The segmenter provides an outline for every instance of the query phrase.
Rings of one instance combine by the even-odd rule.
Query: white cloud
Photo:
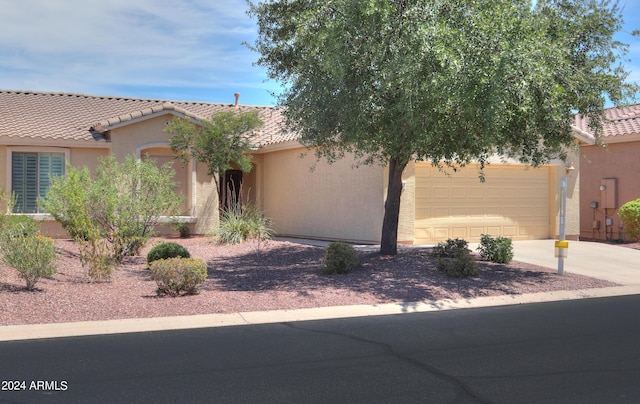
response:
[[[265,88],[265,72],[251,65],[259,56],[242,45],[243,41],[251,42],[255,35],[255,23],[245,13],[247,6],[244,0],[213,1],[207,0],[111,0],[107,1],[91,0],[0,0],[0,88],[28,89],[51,91],[91,92],[105,90],[113,94],[113,87],[205,87],[228,86]]]

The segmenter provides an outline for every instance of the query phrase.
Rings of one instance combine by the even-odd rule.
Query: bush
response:
[[[501,237],[492,238],[490,235],[482,234],[480,244],[477,249],[479,251],[481,258],[487,260],[498,263],[507,263],[511,261],[513,257],[513,248],[511,238]]]
[[[147,262],[149,265],[154,261],[162,259],[179,258],[191,258],[190,254],[186,248],[176,243],[170,242],[165,242],[158,244],[151,249],[147,255]]]
[[[34,236],[38,230],[38,225],[32,217],[24,215],[0,215],[0,233],[7,236],[11,235]]]
[[[225,244],[238,244],[251,239],[259,241],[271,239],[273,232],[270,228],[270,219],[265,216],[255,205],[250,204],[240,207],[238,203],[235,205],[225,210],[222,214],[219,227],[216,233],[219,242]]]
[[[185,258],[171,258],[167,259],[161,259],[153,261],[150,266],[151,276],[158,286],[157,295],[168,295],[174,297],[178,296],[182,293],[189,294],[196,294],[198,285],[203,283],[207,277],[207,270],[205,262],[201,259]]]
[[[22,234],[3,233],[0,242],[3,253],[3,262],[17,270],[20,278],[26,281],[26,289],[33,290],[36,284],[41,277],[52,276],[56,271],[55,263],[56,253],[54,244],[51,238],[30,234],[26,235]]]
[[[640,241],[640,199],[635,199],[637,200],[627,202],[619,208],[618,214],[623,222],[625,231],[631,240],[636,241]]]
[[[447,276],[460,278],[461,277],[477,276],[478,274],[477,265],[473,257],[468,249],[459,249],[451,256],[442,256],[437,258],[436,265],[439,270],[444,272]]]
[[[436,267],[447,275],[453,277],[460,277],[477,276],[478,272],[476,263],[468,248],[468,243],[465,239],[449,239],[442,243],[438,243],[433,249],[431,254],[436,258]]]
[[[332,242],[326,247],[324,258],[324,268],[323,272],[326,274],[344,274],[354,267],[358,264],[358,254],[352,246],[341,242]]]
[[[468,250],[468,243],[466,240],[457,238],[455,239],[449,239],[443,243],[439,243],[433,248],[432,252],[432,256],[436,257],[451,258],[458,256],[460,250]]]

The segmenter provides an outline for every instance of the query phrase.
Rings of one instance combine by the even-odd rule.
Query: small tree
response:
[[[630,201],[621,206],[618,213],[623,222],[625,231],[633,241],[640,241],[640,199],[635,199],[637,200]]]
[[[245,173],[251,171],[251,157],[247,152],[251,149],[250,137],[251,133],[263,125],[255,111],[244,112],[240,111],[228,111],[214,114],[211,119],[197,122],[187,117],[183,118],[174,118],[164,130],[173,135],[168,143],[185,165],[192,158],[198,162],[206,164],[208,169],[208,174],[214,178],[218,191],[221,190],[217,176],[232,168],[232,164],[237,165]]]

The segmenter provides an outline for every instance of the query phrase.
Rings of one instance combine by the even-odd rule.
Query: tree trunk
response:
[[[391,158],[389,165],[389,171],[387,195],[382,229],[380,254],[385,255],[397,255],[397,243],[398,227],[400,208],[401,195],[402,191],[402,174],[409,160],[402,160],[398,158]]]

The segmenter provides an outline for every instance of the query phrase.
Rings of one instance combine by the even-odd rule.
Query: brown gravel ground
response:
[[[194,258],[204,259],[208,265],[208,280],[201,286],[199,295],[175,297],[157,297],[155,282],[151,280],[146,265],[146,254],[155,243],[168,239],[151,239],[140,256],[128,257],[108,283],[91,283],[77,256],[77,245],[69,240],[56,240],[58,273],[50,278],[41,279],[33,292],[25,291],[23,282],[12,268],[0,267],[0,325],[50,323],[252,311],[322,307],[327,306],[408,302],[595,288],[616,285],[609,282],[572,274],[557,275],[554,270],[514,261],[507,265],[478,261],[479,277],[463,279],[450,278],[435,269],[435,261],[429,254],[429,249],[403,249],[396,257],[385,257],[373,252],[360,252],[360,265],[347,275],[325,275],[321,273],[322,248],[281,241],[270,241],[257,255],[255,244],[224,246],[213,244],[209,238],[169,239],[186,247]]]

